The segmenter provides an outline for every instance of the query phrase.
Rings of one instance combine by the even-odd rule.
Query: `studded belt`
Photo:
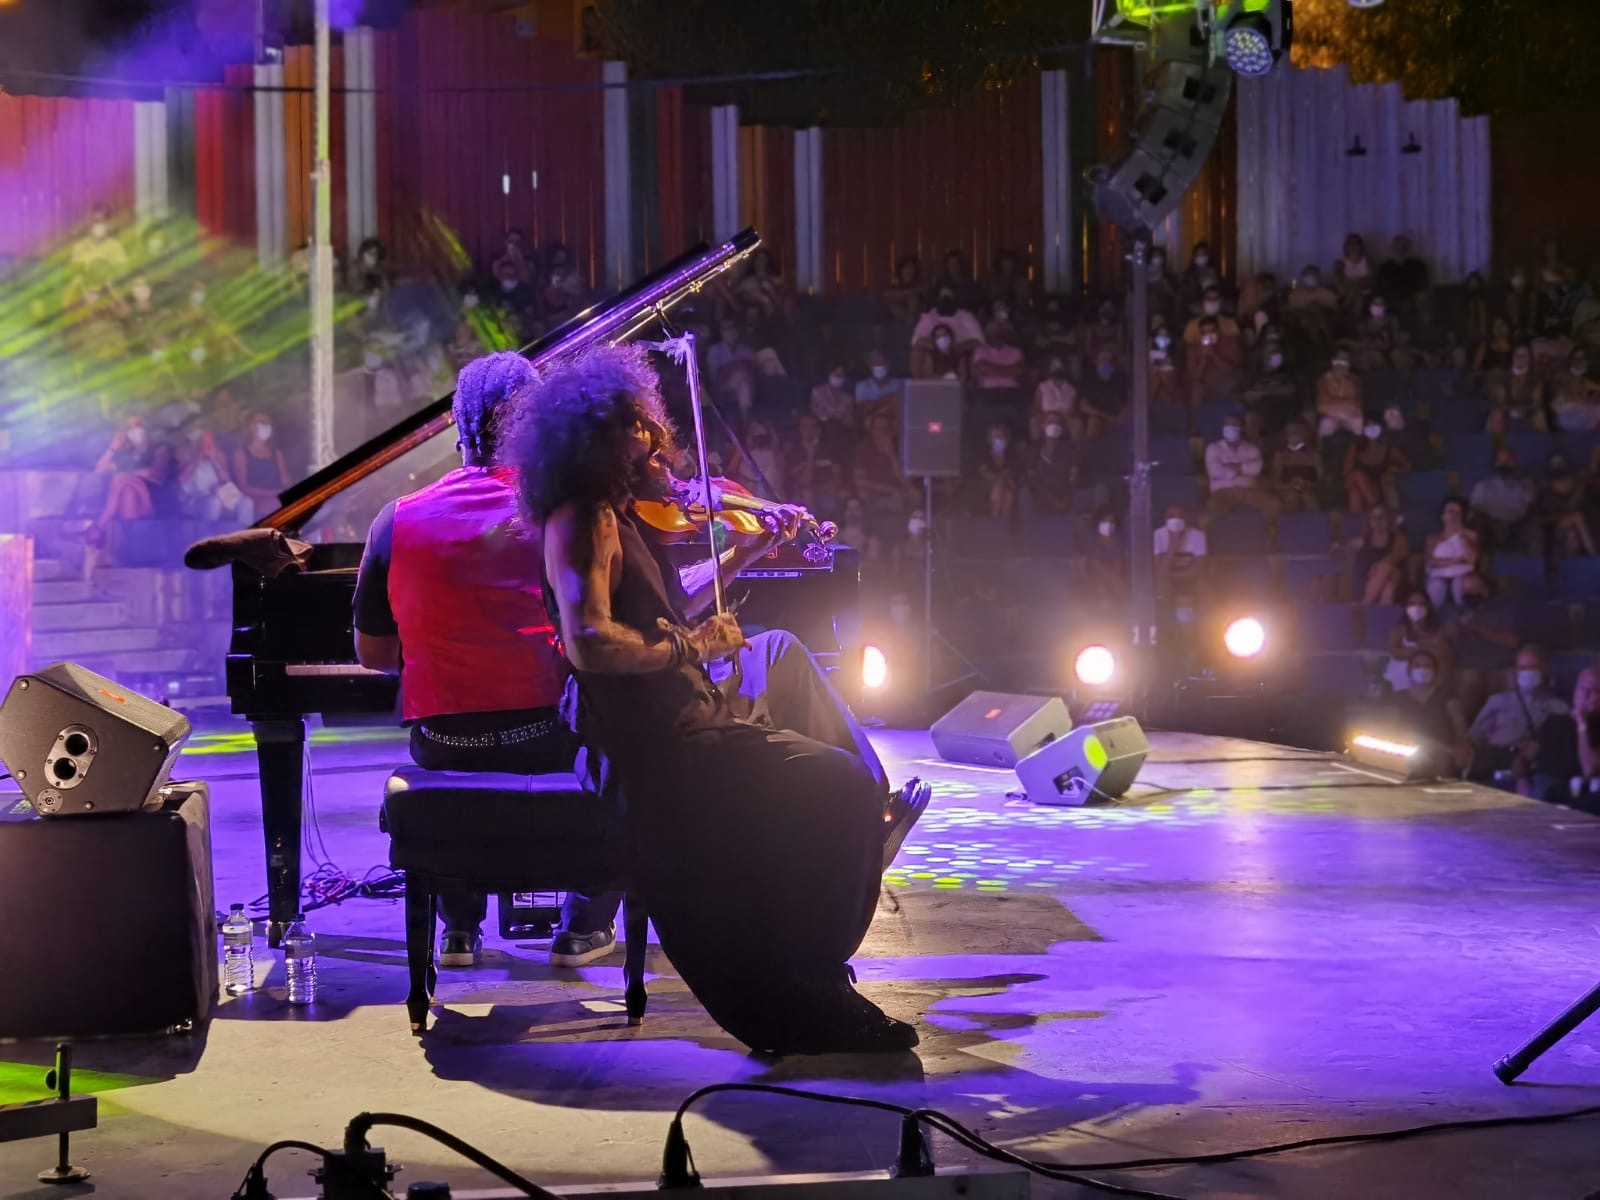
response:
[[[431,729],[424,723],[419,723],[418,730],[425,739],[440,745],[453,748],[489,748],[519,744],[548,737],[565,728],[564,723],[557,717],[551,717],[508,729],[472,735],[450,735],[437,732]]]

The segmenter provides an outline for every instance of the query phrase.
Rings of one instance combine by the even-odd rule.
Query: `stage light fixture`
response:
[[[1237,658],[1253,658],[1259,655],[1266,646],[1266,631],[1261,621],[1252,617],[1243,617],[1230,622],[1224,630],[1223,643],[1229,654]]]
[[[1448,756],[1443,750],[1417,739],[1403,730],[1393,730],[1382,733],[1371,732],[1361,729],[1348,739],[1347,755],[1354,762],[1377,769],[1409,781],[1437,777],[1447,764]]]
[[[1096,687],[1105,685],[1113,678],[1116,668],[1115,657],[1109,649],[1102,645],[1089,645],[1078,652],[1074,664],[1074,672],[1079,682],[1089,686]]]
[[[861,665],[862,682],[865,688],[875,690],[884,688],[888,681],[888,668],[887,659],[882,649],[875,645],[869,644],[863,647]]]

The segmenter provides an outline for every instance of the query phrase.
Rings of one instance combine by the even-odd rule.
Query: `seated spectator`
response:
[[[566,263],[566,249],[558,245],[551,250],[551,262],[544,286],[540,293],[540,312],[548,327],[553,328],[564,323],[583,310],[588,302],[588,289],[581,275]]]
[[[1044,300],[1040,315],[1040,325],[1034,339],[1034,353],[1041,358],[1059,354],[1064,361],[1069,377],[1075,380],[1081,376],[1083,363],[1080,340],[1076,328],[1068,322],[1066,309],[1060,297],[1051,295]]]
[[[169,448],[153,440],[141,417],[129,417],[121,423],[93,469],[96,475],[110,475],[104,503],[99,514],[83,533],[84,542],[93,548],[103,545],[108,527],[113,520],[134,521],[149,516],[154,509],[154,492],[165,480],[171,461]],[[286,487],[289,481],[285,478],[281,486]]]
[[[1455,659],[1455,649],[1452,630],[1443,621],[1425,593],[1413,591],[1406,599],[1402,616],[1390,630],[1388,641],[1389,660],[1383,676],[1395,693],[1402,692],[1412,686],[1409,671],[1410,662],[1417,652],[1426,652],[1434,661],[1437,673],[1436,680],[1441,684],[1449,682]]]
[[[1578,347],[1570,353],[1566,372],[1552,380],[1549,389],[1551,410],[1556,427],[1562,431],[1582,433],[1592,432],[1600,428],[1600,385],[1589,377],[1589,360],[1587,348]]]
[[[1463,295],[1461,317],[1461,333],[1464,340],[1463,344],[1469,351],[1469,361],[1488,340],[1490,328],[1490,311],[1483,277],[1478,271],[1468,272],[1462,283]],[[1509,324],[1506,328],[1507,345],[1509,346]]]
[[[1286,427],[1284,444],[1273,456],[1270,484],[1283,512],[1311,512],[1320,509],[1319,493],[1322,471],[1320,455],[1310,444],[1308,430],[1302,422],[1292,421]]]
[[[1025,310],[1031,298],[1031,288],[1018,252],[1002,247],[997,253],[987,284],[987,289],[992,303],[997,304],[1005,302],[1013,313]]]
[[[1070,512],[1076,471],[1067,437],[1067,413],[1047,412],[1042,415],[1040,431],[1029,448],[1026,477],[1030,500],[1034,511],[1049,514]]]
[[[899,421],[903,382],[891,376],[887,357],[881,351],[875,350],[867,354],[868,375],[855,385],[855,401],[862,420],[879,411],[887,411]]]
[[[735,403],[741,421],[747,419],[753,404],[757,371],[755,350],[743,338],[739,322],[731,318],[724,318],[720,325],[720,339],[707,350],[707,364],[711,387],[719,394],[731,399]]]
[[[748,267],[735,289],[741,307],[758,311],[763,321],[771,320],[783,311],[787,288],[780,275],[770,249],[762,245],[751,255]]]
[[[1172,337],[1164,326],[1152,334],[1149,351],[1149,380],[1150,396],[1152,404],[1169,402],[1188,403],[1188,396],[1186,386],[1178,370],[1172,351]]]
[[[1584,515],[1591,530],[1600,529],[1600,444],[1591,451],[1587,468],[1587,472],[1582,484],[1581,497],[1579,501],[1579,509]]]
[[[853,476],[853,493],[862,500],[868,530],[891,554],[903,539],[906,531],[906,518],[915,500],[913,488],[903,475],[895,420],[887,414],[879,411],[868,420],[868,436],[856,448]]]
[[[1554,557],[1594,556],[1596,552],[1591,530],[1581,508],[1583,496],[1578,480],[1564,454],[1557,452],[1548,456],[1544,478],[1539,481],[1535,508],[1543,533],[1542,544],[1547,553]]]
[[[1107,424],[1119,421],[1125,412],[1129,401],[1127,381],[1118,368],[1118,353],[1109,346],[1103,346],[1097,354],[1093,373],[1077,391],[1077,414],[1081,419],[1081,432],[1075,436],[1091,440],[1099,437]]]
[[[1203,402],[1232,399],[1238,395],[1241,379],[1240,373],[1242,348],[1238,337],[1226,338],[1221,334],[1218,319],[1207,314],[1197,320],[1198,336],[1196,344],[1185,347],[1185,373],[1190,405],[1197,406]]]
[[[1459,606],[1463,603],[1463,587],[1465,580],[1476,575],[1479,556],[1479,541],[1477,533],[1466,525],[1467,506],[1460,498],[1452,497],[1444,501],[1440,509],[1441,529],[1427,538],[1425,545],[1426,592],[1435,607],[1442,607],[1448,600]]]
[[[1533,371],[1532,348],[1526,343],[1519,343],[1513,350],[1511,366],[1507,373],[1498,373],[1487,380],[1485,389],[1492,405],[1486,431],[1498,437],[1513,429],[1530,429],[1545,433],[1548,429],[1543,383]]]
[[[1153,545],[1158,596],[1175,597],[1180,593],[1196,593],[1202,581],[1204,561],[1207,555],[1207,539],[1204,531],[1190,526],[1186,512],[1182,505],[1172,505],[1167,509],[1164,524],[1154,531]]]
[[[985,343],[975,348],[971,356],[971,376],[981,390],[1003,390],[1020,393],[1023,380],[1024,365],[1023,354],[1017,343],[1014,330],[1008,323],[993,320],[987,329]]]
[[[1578,772],[1570,782],[1569,792],[1574,799],[1586,798],[1585,810],[1595,814],[1600,803],[1600,664],[1581,671],[1576,678],[1572,703],[1572,713],[1575,724]]]
[[[800,414],[797,420],[795,437],[785,452],[783,473],[787,490],[786,495],[818,516],[831,517],[839,512],[841,490],[846,482],[843,467],[824,438],[822,424],[814,414],[807,412]]]
[[[1387,504],[1391,510],[1398,510],[1397,477],[1413,469],[1408,459],[1389,438],[1383,424],[1378,419],[1368,418],[1359,439],[1350,447],[1346,459],[1344,472],[1347,498],[1350,512],[1360,513],[1380,504]]]
[[[987,432],[986,451],[976,472],[978,487],[975,494],[974,509],[977,514],[996,519],[1010,520],[1015,513],[1017,496],[1024,475],[1008,427],[1003,423],[997,422],[990,425]]]
[[[1065,359],[1059,354],[1051,354],[1046,361],[1044,371],[1034,390],[1029,422],[1030,437],[1036,441],[1043,437],[1045,424],[1052,418],[1067,425],[1066,432],[1076,440],[1082,436],[1081,428],[1073,428],[1077,418],[1076,407],[1076,391],[1068,377]]]
[[[181,425],[179,442],[175,451],[176,479],[179,508],[185,515],[207,521],[217,521],[225,517],[241,525],[248,525],[255,519],[254,505],[231,480],[227,459],[204,419],[193,415]]]
[[[1205,462],[1209,488],[1208,508],[1213,512],[1226,513],[1248,506],[1260,512],[1269,520],[1274,520],[1279,510],[1276,494],[1262,486],[1263,458],[1259,446],[1245,438],[1242,416],[1231,414],[1224,419],[1221,438],[1205,447]]]
[[[1328,370],[1317,380],[1315,405],[1319,420],[1319,434],[1324,437],[1336,430],[1345,430],[1358,435],[1364,428],[1365,422],[1361,379],[1351,372],[1349,355],[1343,350],[1334,353]]]
[[[926,353],[932,350],[935,330],[942,326],[950,332],[953,340],[953,348],[963,353],[968,352],[983,341],[983,331],[973,310],[960,306],[954,288],[942,285],[935,296],[933,306],[919,317],[912,334],[913,366],[918,351]]]
[[[1119,607],[1126,603],[1129,587],[1127,536],[1121,531],[1115,510],[1108,505],[1102,505],[1094,512],[1094,531],[1089,540],[1086,555],[1095,598],[1105,607]]]
[[[504,241],[502,251],[491,264],[491,276],[496,279],[502,278],[502,263],[509,267],[507,274],[513,275],[520,283],[531,285],[536,282],[534,267],[521,229],[513,229],[508,231]],[[362,261],[366,260],[367,246],[363,244]]]
[[[1415,341],[1411,332],[1403,327],[1394,326],[1392,344],[1389,354],[1389,365],[1396,371],[1409,372],[1436,366],[1438,361],[1435,355]]]
[[[1190,262],[1178,279],[1178,291],[1184,319],[1199,314],[1204,293],[1208,288],[1221,285],[1221,276],[1215,265],[1209,244],[1205,241],[1197,241],[1192,249]]]
[[[1489,697],[1468,731],[1475,751],[1471,774],[1479,782],[1493,783],[1526,796],[1545,796],[1557,780],[1564,791],[1576,761],[1576,746],[1566,742],[1572,735],[1571,708],[1548,688],[1543,654],[1536,646],[1524,645],[1517,653],[1515,675],[1510,687]]]
[[[1414,469],[1428,462],[1434,454],[1429,439],[1424,429],[1411,427],[1402,408],[1397,404],[1390,404],[1383,410],[1382,421],[1385,440],[1401,454]]]
[[[495,304],[521,324],[528,314],[536,313],[538,305],[538,294],[532,285],[524,281],[516,263],[503,257],[494,264],[492,271],[498,292],[495,297]]]
[[[1404,234],[1395,236],[1391,245],[1391,257],[1378,268],[1375,278],[1375,291],[1385,297],[1402,321],[1417,314],[1430,286],[1430,274],[1427,265],[1414,254],[1411,239]]]
[[[1518,607],[1513,597],[1495,591],[1483,575],[1475,573],[1462,579],[1462,606],[1451,627],[1460,675],[1459,690],[1467,711],[1474,712],[1483,699],[1485,681],[1497,673],[1510,668],[1521,640],[1517,633]]]
[[[967,381],[970,372],[968,351],[961,349],[950,325],[938,324],[931,331],[929,346],[913,352],[911,367],[913,378]]]
[[[1184,331],[1184,340],[1186,347],[1194,347],[1201,344],[1207,317],[1211,320],[1222,342],[1226,344],[1231,339],[1233,344],[1229,349],[1236,361],[1242,356],[1238,343],[1241,336],[1240,326],[1236,319],[1223,311],[1223,300],[1221,287],[1214,285],[1205,289],[1202,298],[1199,313],[1187,321]]]
[[[845,498],[838,540],[841,544],[858,549],[864,562],[878,562],[884,557],[882,540],[869,531],[865,511],[865,506],[860,498],[854,495]]]
[[[1097,360],[1102,350],[1110,349],[1119,363],[1125,354],[1125,336],[1122,324],[1119,320],[1116,303],[1108,298],[1098,304],[1094,322],[1085,324],[1081,332],[1081,342],[1086,356],[1092,361]]]
[[[974,313],[983,307],[985,298],[975,280],[962,252],[952,248],[944,257],[941,274],[935,285],[940,292],[949,291],[959,309]],[[962,331],[957,330],[958,338]]]
[[[246,417],[243,428],[243,440],[233,453],[232,478],[259,515],[276,511],[278,494],[289,486],[290,478],[284,454],[272,441],[274,430],[272,420],[266,412],[256,411]]]
[[[68,261],[70,277],[63,303],[70,304],[84,291],[104,288],[123,278],[128,270],[128,254],[120,239],[112,235],[109,208],[103,203],[97,203],[91,209],[90,220],[86,233],[71,244]]]
[[[1475,484],[1470,495],[1470,514],[1475,526],[1487,532],[1490,549],[1524,550],[1530,547],[1533,528],[1529,520],[1537,498],[1537,485],[1520,471],[1515,452],[1502,446],[1494,455],[1495,476]]]
[[[926,290],[922,277],[920,260],[914,255],[904,255],[896,266],[894,281],[882,292],[881,301],[885,311],[891,319],[914,324],[923,311],[923,300]]]
[[[1485,387],[1488,378],[1492,373],[1509,372],[1515,348],[1511,323],[1506,316],[1496,314],[1491,321],[1487,339],[1476,347],[1472,368],[1478,378],[1478,386]]]
[[[1339,308],[1339,296],[1326,283],[1319,268],[1314,264],[1307,264],[1302,270],[1286,301],[1286,320],[1291,330],[1298,331],[1305,341],[1318,348],[1326,348],[1332,344]]]
[[[1441,774],[1449,776],[1459,775],[1471,761],[1472,752],[1463,711],[1458,699],[1444,686],[1444,673],[1432,653],[1419,649],[1412,654],[1407,664],[1408,687],[1397,692],[1397,697],[1390,707],[1390,714],[1400,728],[1426,747],[1431,758],[1443,764]]]
[[[1359,311],[1361,299],[1373,288],[1373,270],[1367,256],[1364,240],[1359,234],[1349,233],[1345,239],[1341,256],[1334,264],[1334,284],[1339,297],[1347,311],[1353,314]]]
[[[1405,577],[1411,545],[1404,531],[1397,526],[1393,509],[1382,504],[1374,504],[1367,512],[1366,528],[1362,536],[1353,542],[1352,583],[1360,603],[1366,606],[1394,604],[1397,593],[1406,582]]]
[[[1238,318],[1244,328],[1259,329],[1258,319],[1262,325],[1278,320],[1278,282],[1275,276],[1266,272],[1256,272],[1244,286],[1239,297]]]
[[[1165,250],[1159,246],[1152,246],[1146,266],[1147,276],[1147,305],[1153,319],[1158,318],[1168,327],[1187,319],[1187,314],[1182,308],[1176,283],[1167,270],[1168,261]]]
[[[823,426],[831,438],[838,438],[857,424],[857,396],[850,388],[845,368],[840,364],[831,368],[827,379],[813,388],[809,400],[809,411]]]
[[[767,420],[751,419],[743,440],[748,481],[741,479],[757,496],[773,497],[787,495],[787,481],[785,477],[783,458],[775,428]]]
[[[1395,365],[1393,359],[1397,338],[1396,326],[1389,313],[1383,296],[1374,295],[1368,299],[1366,313],[1356,325],[1356,334],[1351,351],[1352,363],[1355,369],[1362,372],[1385,369]]]
[[[1248,434],[1257,437],[1283,429],[1300,408],[1299,392],[1295,376],[1289,371],[1283,347],[1274,328],[1269,326],[1264,332],[1262,342],[1253,357],[1252,369],[1243,384],[1246,409],[1246,429]]]

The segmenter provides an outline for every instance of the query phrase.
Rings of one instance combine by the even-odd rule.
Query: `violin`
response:
[[[780,528],[780,502],[757,497],[731,479],[712,477],[712,506],[709,513],[692,486],[667,474],[666,498],[658,500],[635,499],[633,509],[635,514],[667,541],[688,541],[704,534],[710,520],[722,522],[733,537],[751,541],[770,536]],[[830,521],[820,521],[802,508],[802,527],[813,540],[801,551],[809,562],[821,562],[827,557],[827,545],[838,535],[838,526]]]

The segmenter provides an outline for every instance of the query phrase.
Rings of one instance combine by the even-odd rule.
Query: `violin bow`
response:
[[[694,333],[685,329],[680,335],[652,344],[653,348],[667,355],[684,368],[689,387],[698,469],[704,490],[703,494],[707,508],[707,541],[711,562],[711,575],[716,615],[723,615],[726,610],[726,601],[714,529],[711,477],[709,471],[701,382]]]

